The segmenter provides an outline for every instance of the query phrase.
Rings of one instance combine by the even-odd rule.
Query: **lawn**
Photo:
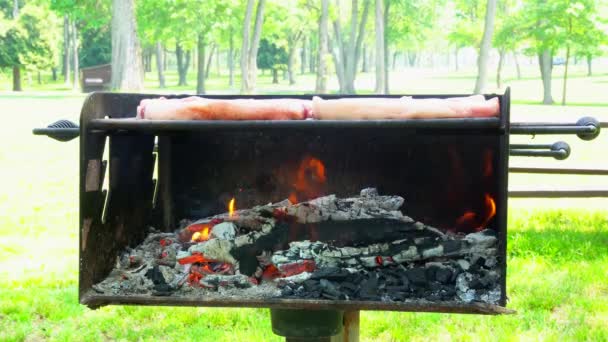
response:
[[[258,341],[281,340],[271,333],[268,311],[253,309],[155,308],[112,306],[90,311],[77,303],[78,241],[78,141],[60,143],[31,135],[31,130],[60,118],[77,119],[83,99],[82,95],[40,88],[26,94],[0,93],[0,102],[5,128],[0,136],[0,177],[2,184],[0,195],[0,341],[25,340],[175,340]],[[508,259],[508,281],[509,307],[519,312],[515,315],[497,317],[437,314],[362,312],[361,337],[365,341],[504,340],[608,340],[608,212],[606,199],[556,200],[512,200],[510,204]],[[512,108],[514,121],[574,120],[577,116],[592,114],[608,122],[608,107],[602,107],[607,91],[596,90],[597,83],[608,90],[607,75],[577,79],[579,89],[573,88],[572,103],[593,102],[596,106],[542,106],[525,104],[528,99],[536,100],[520,82],[541,82],[537,80],[512,81],[516,104]],[[607,168],[608,137],[604,134],[592,142],[581,142],[571,137],[516,137],[516,142],[568,140],[574,150],[570,159],[563,162],[542,159],[512,158],[512,164],[561,167],[569,166]],[[511,175],[511,188],[563,188],[608,187],[608,177]],[[422,92],[438,92],[431,89],[445,89],[439,92],[456,92],[458,86],[471,88],[469,76],[464,71],[460,78],[428,76],[420,81]],[[265,77],[260,83],[265,92],[278,92]],[[225,79],[213,78],[209,84],[221,84]],[[418,84],[411,84],[404,88],[404,93]]]

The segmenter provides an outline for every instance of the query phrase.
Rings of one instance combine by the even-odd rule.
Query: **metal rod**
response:
[[[539,134],[581,134],[579,133],[588,134],[595,134],[598,128],[592,125],[578,126],[568,125],[570,126],[551,124],[553,125],[539,125],[525,124],[513,123],[510,129],[510,133],[515,134],[530,134],[534,135]]]
[[[539,157],[553,157],[557,159],[564,159],[568,157],[568,153],[565,149],[553,150],[539,150],[517,149],[509,149],[509,156],[516,156]]]
[[[580,198],[603,197],[608,197],[608,190],[528,190],[522,190],[520,191],[509,191],[509,197],[518,198]]]
[[[608,175],[608,170],[592,169],[568,169],[546,168],[538,168],[516,167],[512,167],[508,169],[510,173],[518,173],[541,174],[547,174],[586,175]]]
[[[510,144],[509,147],[511,149],[550,149],[552,148],[552,144]]]

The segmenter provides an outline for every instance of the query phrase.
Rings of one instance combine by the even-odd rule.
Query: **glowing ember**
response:
[[[312,157],[305,157],[301,162],[296,175],[296,182],[293,184],[295,191],[290,194],[289,199],[291,203],[297,203],[301,200],[309,200],[323,195],[323,189],[326,179],[325,166],[319,159]]]
[[[228,205],[229,217],[233,217],[233,216],[235,209],[235,198],[233,197],[230,201]]]
[[[495,215],[496,213],[496,206],[495,202],[492,197],[488,194],[485,194],[485,201],[486,209],[488,212],[482,224],[478,227],[477,226],[477,230],[481,230],[485,228],[486,226]]]

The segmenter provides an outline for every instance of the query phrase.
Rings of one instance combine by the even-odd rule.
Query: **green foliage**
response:
[[[68,15],[70,19],[75,20],[81,27],[86,29],[93,28],[98,28],[109,25],[111,18],[111,0],[50,0],[51,9],[52,9],[61,15]]]
[[[478,46],[481,41],[483,30],[484,18],[486,3],[485,1],[471,0],[455,0],[455,15],[456,21],[448,35],[447,39],[452,45],[458,48],[471,47]]]
[[[18,66],[33,69],[41,69],[51,67],[54,61],[57,53],[56,46],[57,36],[55,31],[48,28],[57,22],[57,18],[44,7],[29,4],[20,9],[20,14],[16,20],[8,19],[3,18],[4,14],[0,14],[0,67],[9,67]]]
[[[109,25],[105,25],[97,28],[90,28],[81,32],[81,43],[79,49],[79,61],[82,67],[86,67],[110,63],[111,59],[111,34]]]
[[[436,26],[441,5],[446,1],[440,0],[385,0],[385,6],[389,6],[389,15],[388,22],[385,28],[386,41],[389,47],[395,46],[398,49],[406,49],[410,51],[423,48],[429,37],[435,34],[439,28]]]
[[[257,65],[259,69],[281,70],[285,70],[288,60],[288,56],[287,52],[284,47],[280,47],[274,42],[270,42],[266,39],[262,39],[260,42],[260,46],[258,51],[257,60]]]

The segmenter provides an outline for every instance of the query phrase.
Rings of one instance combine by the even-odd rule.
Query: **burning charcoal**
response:
[[[212,288],[224,287],[247,288],[252,286],[250,279],[245,275],[221,275],[211,274],[213,275],[208,275],[201,279],[200,284],[205,287]]]
[[[192,246],[188,249],[192,253],[197,252],[203,255],[208,259],[229,263],[233,265],[237,263],[233,256],[229,253],[234,246],[234,245],[231,241],[219,239],[211,239]]]
[[[223,222],[215,225],[211,230],[211,237],[226,240],[233,240],[236,236],[237,228],[235,224],[231,222]]]
[[[427,284],[426,273],[425,275],[425,270],[426,269],[417,267],[418,268],[414,268],[406,270],[405,273],[409,281],[413,284],[417,286],[424,286]]]
[[[282,283],[282,282],[293,283],[300,283],[310,279],[311,275],[311,273],[307,272],[303,272],[298,274],[283,278],[279,278],[275,279],[275,282]]]
[[[344,269],[335,267],[328,267],[315,270],[311,276],[311,279],[325,279],[333,281],[342,281],[351,274],[350,272]]]
[[[282,275],[286,277],[294,275],[305,272],[313,272],[316,267],[314,260],[301,260],[303,261],[293,263],[280,265],[278,268]]]

